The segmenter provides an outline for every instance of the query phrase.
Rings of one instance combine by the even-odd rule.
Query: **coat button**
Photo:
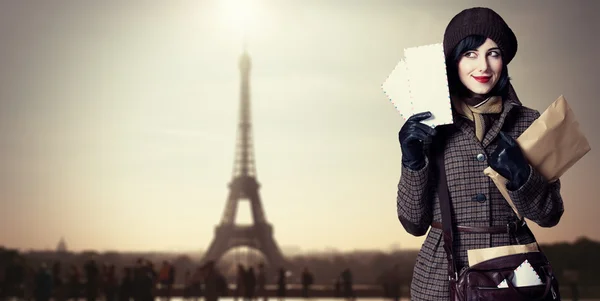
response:
[[[478,153],[476,157],[477,161],[481,162],[485,161],[486,157],[484,154],[480,153],[479,155]]]
[[[474,199],[472,200],[479,202],[484,202],[486,200],[486,196],[483,194],[478,194],[472,198]]]

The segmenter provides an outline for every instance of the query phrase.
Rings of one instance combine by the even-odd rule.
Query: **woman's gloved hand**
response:
[[[433,115],[429,112],[422,112],[409,117],[399,132],[399,138],[402,154],[402,164],[412,170],[420,170],[425,164],[425,155],[423,149],[423,142],[436,134],[436,130],[425,124],[419,122],[429,118]]]
[[[516,140],[503,132],[499,133],[500,138],[496,149],[490,156],[488,162],[491,167],[501,175],[508,180],[507,187],[508,189],[513,191],[518,189],[523,186],[529,177],[530,171],[530,167],[523,154]]]

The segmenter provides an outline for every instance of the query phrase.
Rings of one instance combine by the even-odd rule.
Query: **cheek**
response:
[[[464,60],[465,59],[461,59],[458,64],[457,67],[458,73],[460,74],[464,73],[466,68],[466,64]]]
[[[473,68],[472,64],[468,64],[470,63],[463,60],[458,66],[458,73],[460,81],[465,85],[468,83],[468,79],[470,78],[470,74],[473,72]]]
[[[475,60],[471,60],[463,59],[459,62],[458,66],[458,70],[459,74],[463,74],[467,76],[474,72],[475,71],[479,68],[478,64]]]
[[[502,60],[498,59],[499,60],[493,60],[490,65],[491,65],[491,69],[498,75],[500,75],[502,71],[503,67],[502,64]]]

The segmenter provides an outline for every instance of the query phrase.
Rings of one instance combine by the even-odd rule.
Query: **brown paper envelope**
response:
[[[539,250],[536,242],[524,245],[512,245],[496,247],[468,250],[467,251],[469,266],[472,266],[478,263],[495,258],[508,255],[524,253],[533,252],[538,252]]]
[[[579,124],[565,98],[561,95],[531,125],[517,140],[525,156],[532,166],[546,178],[550,182],[557,180],[562,175],[588,152],[591,150],[588,141],[579,128]]]
[[[529,163],[550,182],[555,181],[587,153],[591,150],[588,141],[579,128],[579,124],[565,98],[561,95],[529,127],[518,137],[517,141]],[[506,186],[506,180],[489,166],[483,172],[492,179],[497,187],[519,218],[522,218],[509,196]]]

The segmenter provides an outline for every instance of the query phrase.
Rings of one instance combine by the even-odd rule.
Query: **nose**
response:
[[[482,72],[487,71],[489,66],[488,59],[486,56],[482,56],[478,58],[478,67],[480,72]]]

